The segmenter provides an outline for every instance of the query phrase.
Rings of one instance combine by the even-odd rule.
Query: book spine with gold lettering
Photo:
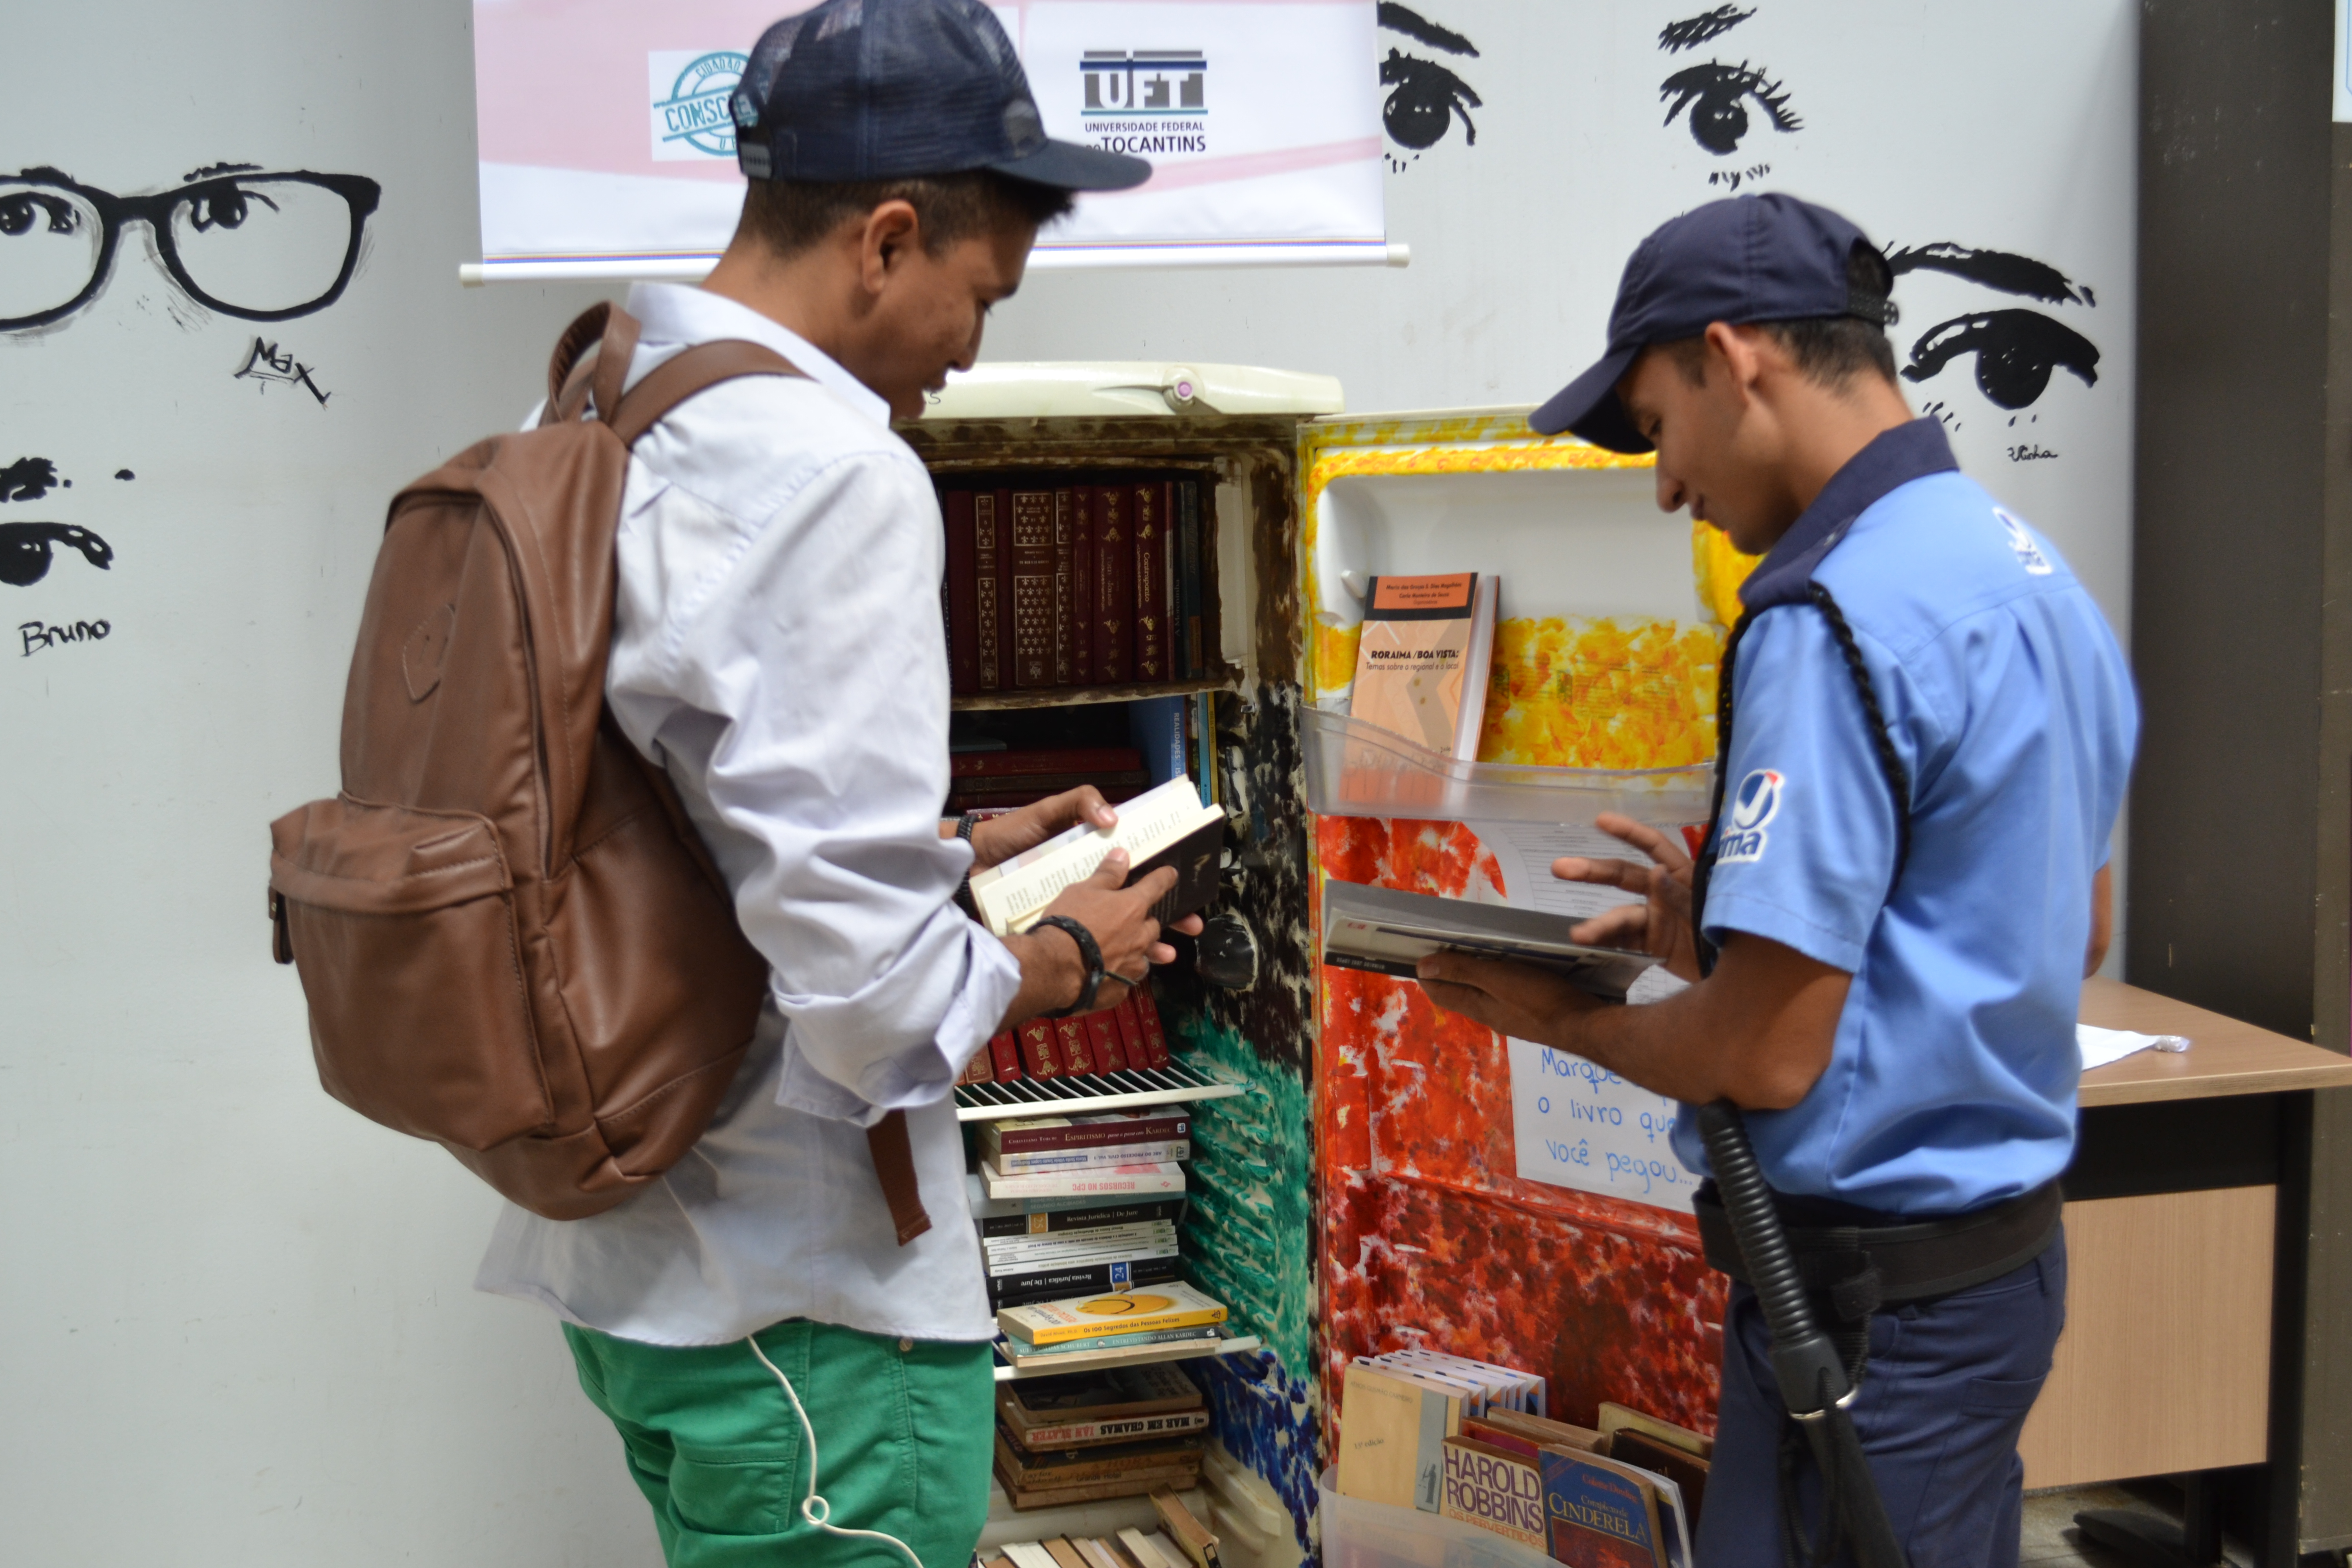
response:
[[[1055,529],[1053,491],[1034,489],[1011,491],[1010,567],[1013,605],[1012,621],[1013,689],[1051,688],[1055,683]]]

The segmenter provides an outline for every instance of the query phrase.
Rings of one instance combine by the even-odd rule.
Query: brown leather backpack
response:
[[[401,1131],[436,1141],[515,1203],[548,1218],[578,1218],[610,1208],[660,1175],[700,1137],[745,1057],[768,985],[769,965],[740,931],[727,888],[666,778],[605,715],[604,695],[615,585],[614,539],[632,442],[682,400],[735,375],[800,374],[772,351],[746,342],[709,342],[672,357],[621,396],[638,328],[623,310],[599,304],[568,328],[551,362],[547,414],[538,429],[488,438],[396,495],[366,597],[342,717],[341,791],[274,822],[269,900],[276,958],[299,969],[321,1084],[356,1111]],[[901,1244],[927,1229],[901,1113],[893,1113],[868,1134]]]

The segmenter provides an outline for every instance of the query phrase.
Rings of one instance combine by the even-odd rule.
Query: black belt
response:
[[[1843,1321],[1854,1324],[1883,1308],[1935,1300],[1995,1279],[2029,1263],[2049,1247],[2061,1226],[2063,1195],[2054,1179],[2021,1196],[1959,1215],[1915,1223],[1805,1225],[1801,1222],[1822,1208],[1792,1199],[1780,1199],[1789,1240],[1806,1289],[1830,1302]],[[1706,1260],[1711,1267],[1742,1283],[1748,1283],[1738,1244],[1711,1180],[1694,1197]]]

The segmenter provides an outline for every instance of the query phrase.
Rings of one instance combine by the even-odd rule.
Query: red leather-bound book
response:
[[[1092,1075],[1100,1069],[1090,1047],[1087,1033],[1078,1017],[1054,1020],[1055,1034],[1066,1075]]]
[[[1095,1041],[1097,1059],[1106,1064],[1104,1071],[1125,1071],[1139,1063],[1126,1048],[1123,1037],[1115,1020],[1115,1009],[1099,1009],[1087,1016],[1090,1037]]]
[[[1011,491],[1012,687],[1017,689],[1052,687],[1055,681],[1055,553],[1054,492],[1040,488]]]
[[[1093,541],[1096,569],[1094,663],[1094,684],[1115,685],[1131,681],[1132,624],[1131,612],[1134,586],[1134,554],[1128,529],[1131,492],[1128,486],[1106,485],[1097,489],[1096,525]]]
[[[972,492],[967,489],[950,489],[943,492],[946,567],[943,590],[951,694],[961,696],[979,692],[979,657],[978,595]]]
[[[1095,486],[1077,486],[1072,489],[1071,611],[1071,685],[1087,687],[1094,682],[1094,613],[1096,574],[1093,538],[1097,503]]]
[[[1059,1077],[1062,1071],[1053,1022],[1049,1020],[1036,1019],[1022,1026],[1019,1031],[1020,1049],[1024,1067],[1029,1076],[1040,1079]]]
[[[975,652],[977,689],[983,692],[998,691],[1007,687],[1005,660],[1007,635],[1004,609],[1009,597],[1007,532],[1004,523],[1005,492],[982,490],[971,493],[973,515],[975,602]]]
[[[960,1085],[992,1082],[994,1077],[992,1054],[988,1047],[984,1046],[970,1058],[956,1082]]]
[[[1024,1077],[1018,1038],[1014,1030],[1004,1030],[992,1037],[987,1044],[992,1059],[994,1081],[1018,1080]]]
[[[1172,679],[1169,659],[1170,607],[1168,601],[1168,482],[1158,480],[1134,486],[1131,531],[1134,560],[1133,618],[1135,626],[1133,679],[1139,683],[1159,683]]]
[[[1112,1010],[1125,1054],[1139,1067],[1150,1066],[1150,1053],[1140,1025],[1136,992],[1130,990]]]
[[[1074,552],[1076,524],[1076,492],[1067,486],[1053,491],[1054,561],[1053,604],[1053,683],[1059,686],[1076,685],[1075,647],[1078,627],[1075,616]]]
[[[1136,1017],[1140,1026],[1150,1067],[1155,1069],[1165,1068],[1171,1064],[1171,1057],[1161,1020],[1150,987],[1138,987],[1130,995]]]

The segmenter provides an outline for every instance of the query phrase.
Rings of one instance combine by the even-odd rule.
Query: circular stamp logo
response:
[[[732,158],[736,153],[736,131],[729,102],[748,64],[748,56],[739,51],[717,51],[692,58],[678,74],[668,96],[653,106],[661,121],[661,139],[667,147],[687,147],[711,156]]]

